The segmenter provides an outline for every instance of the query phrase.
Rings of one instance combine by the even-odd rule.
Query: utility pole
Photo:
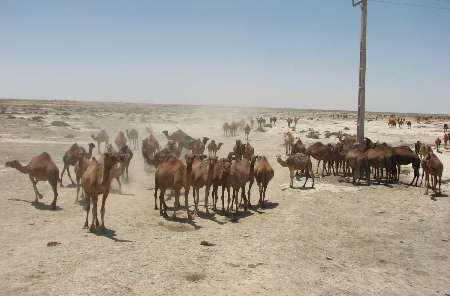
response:
[[[361,6],[361,28],[360,51],[360,57],[359,78],[358,101],[358,108],[357,131],[357,140],[361,148],[364,143],[364,129],[365,107],[365,87],[366,65],[366,40],[367,18],[367,0],[360,0],[358,1],[352,0],[353,7],[357,6]]]

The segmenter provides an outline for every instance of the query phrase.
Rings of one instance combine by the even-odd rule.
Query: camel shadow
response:
[[[8,200],[14,201],[18,201],[31,204],[34,207],[39,210],[56,211],[62,210],[62,208],[57,205],[56,204],[56,208],[53,209],[51,205],[52,204],[46,204],[39,202],[20,199],[14,198],[9,198]]]
[[[165,220],[174,222],[188,224],[192,226],[196,230],[201,229],[202,227],[196,224],[194,221],[184,217],[179,217],[175,216],[175,217],[168,215],[170,216],[165,217]]]
[[[433,193],[430,198],[431,198],[431,200],[435,201],[439,200],[436,198],[441,197],[448,197],[448,194],[443,194],[441,191],[441,194],[437,193]]]
[[[279,203],[275,202],[265,201],[264,206],[262,208],[263,210],[268,209],[273,209],[279,206]]]
[[[216,223],[220,225],[222,225],[226,224],[226,222],[218,221],[215,216],[215,213],[213,212],[208,213],[204,212],[198,212],[198,217],[203,219],[207,219]]]
[[[239,211],[238,213],[234,213],[230,214],[230,222],[235,223],[239,223],[239,220],[250,216],[254,215],[254,212],[248,211],[247,212],[243,211]]]
[[[93,232],[94,235],[99,236],[105,237],[110,239],[114,241],[115,242],[134,242],[129,240],[124,239],[120,239],[116,237],[116,233],[115,230],[109,229],[105,229],[102,231],[97,231]]]
[[[296,186],[292,186],[294,187],[290,187],[289,189],[300,190],[311,190],[315,189],[314,187],[310,187]]]

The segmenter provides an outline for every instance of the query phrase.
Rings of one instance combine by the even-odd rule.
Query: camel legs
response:
[[[104,231],[105,229],[104,220],[105,210],[105,206],[106,202],[109,192],[104,192],[106,193],[103,193],[102,203],[100,212],[101,214],[101,230]]]
[[[72,184],[73,185],[75,185],[75,183],[72,178],[70,173],[69,166],[68,164],[64,164],[64,167],[62,172],[61,173],[61,181],[62,183],[62,179],[65,171],[67,171],[67,173],[69,177]]]
[[[99,225],[99,223],[97,215],[97,210],[98,196],[97,194],[93,194],[91,197],[92,201],[92,222],[90,227],[90,231],[93,232],[95,231],[96,227],[100,226]]]
[[[87,229],[88,227],[88,218],[90,209],[90,205],[91,199],[90,195],[87,195],[86,198],[87,202],[86,209],[86,218],[85,223],[83,228]]]
[[[292,169],[290,169],[290,188],[293,188],[293,181],[295,173],[296,172]]]
[[[175,190],[175,200],[179,200],[180,192],[180,190]],[[177,207],[174,206],[174,210],[173,213],[172,218],[176,218],[176,215]]]
[[[248,190],[248,194],[247,192],[248,198],[248,206],[251,207],[251,203],[250,199],[251,193],[251,189],[253,185],[254,181],[254,179],[252,179],[251,181],[250,179]]]
[[[166,211],[167,205],[165,203],[164,197],[165,193],[165,189],[161,189],[160,192],[159,201],[160,199],[160,215],[167,217],[167,213]]]
[[[122,194],[121,188],[121,184],[120,177],[117,177],[116,179],[119,185],[119,193]]]
[[[319,169],[320,161],[321,161],[319,158],[317,165],[316,173],[319,174],[318,169]],[[322,173],[323,173],[323,172],[322,171]]]
[[[246,185],[242,186],[241,191],[241,198],[245,199],[244,200],[244,212],[248,212],[247,211],[249,205],[249,201],[246,196],[245,193],[245,186]]]
[[[41,193],[40,194],[36,186],[37,182],[30,174],[29,177],[32,183],[35,194],[35,202],[38,202],[38,199],[42,199],[43,197]]]
[[[192,220],[192,217],[189,211],[189,205],[188,201],[189,191],[189,187],[187,187],[187,189],[186,187],[184,191],[185,201],[185,206],[187,214],[188,219],[191,220]]]
[[[210,187],[208,184],[205,188],[205,210],[208,215],[209,212],[208,205],[209,199]]]
[[[56,209],[56,204],[58,195],[57,188],[58,180],[56,179],[52,179],[50,182],[50,180],[48,181],[52,188],[54,194],[54,198],[51,205],[51,209],[54,210]]]

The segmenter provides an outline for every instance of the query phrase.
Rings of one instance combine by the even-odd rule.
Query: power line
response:
[[[403,6],[415,7],[424,8],[428,8],[442,10],[450,10],[450,7],[439,6],[433,5],[429,5],[416,3],[404,2],[399,2],[388,0],[370,0],[371,3],[376,3],[392,5]],[[438,0],[434,0],[441,3],[444,2],[445,2],[450,4],[450,2],[446,1]]]

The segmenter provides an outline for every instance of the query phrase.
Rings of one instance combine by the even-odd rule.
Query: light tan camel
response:
[[[205,187],[205,212],[209,213],[208,205],[210,189],[211,185],[212,173],[214,166],[217,161],[217,157],[212,157],[207,160],[205,155],[187,154],[185,155],[186,161],[191,166],[190,175],[188,175],[188,180],[191,187],[192,185],[195,213],[198,216],[199,191],[202,187]]]
[[[225,122],[222,127],[222,128],[224,132],[224,136],[229,136],[231,135],[230,130],[231,130],[230,125],[228,122]]]
[[[189,211],[188,198],[190,186],[188,180],[188,174],[190,174],[191,164],[186,165],[174,155],[170,154],[158,166],[155,173],[155,187],[154,191],[155,205],[155,209],[157,209],[157,205],[156,200],[158,196],[158,190],[160,190],[159,200],[160,202],[160,215],[167,217],[167,206],[164,199],[165,193],[168,188],[175,192],[175,203],[173,216],[176,217],[176,210],[179,205],[179,200],[180,190],[184,187],[185,203],[185,207],[189,221],[192,219],[191,215]]]
[[[133,157],[133,153],[129,147],[127,146],[129,145],[124,145],[119,151],[119,153],[123,159],[123,169],[125,170],[123,176],[125,176],[125,179],[128,180],[129,178],[129,168],[130,162]]]
[[[246,140],[247,141],[249,140],[249,136],[251,129],[249,125],[250,124],[246,124],[246,127],[245,125],[244,129]]]
[[[67,173],[72,183],[72,185],[76,185],[72,178],[70,172],[70,166],[75,166],[83,157],[87,157],[89,160],[92,156],[92,152],[95,147],[95,144],[91,143],[89,143],[89,152],[87,152],[84,148],[80,146],[76,143],[74,143],[70,148],[68,151],[66,151],[63,157],[63,161],[64,165],[63,170],[62,170],[60,179],[62,181],[65,171],[67,171]]]
[[[309,155],[300,153],[292,155],[290,155],[286,160],[282,160],[280,155],[277,156],[277,160],[280,165],[284,167],[288,167],[290,174],[290,188],[293,188],[293,181],[296,171],[299,170],[304,171],[306,179],[302,187],[305,187],[308,178],[312,178],[312,188],[314,188],[314,175],[312,167],[312,163]]]
[[[9,161],[5,163],[5,166],[8,167],[14,168],[23,173],[28,175],[33,186],[35,194],[35,202],[37,203],[39,199],[43,198],[42,194],[38,191],[36,184],[40,181],[48,181],[52,188],[54,194],[54,198],[51,204],[51,208],[52,210],[56,209],[56,205],[58,194],[57,190],[57,186],[58,180],[61,184],[61,180],[59,177],[59,170],[55,163],[52,160],[49,154],[44,152],[37,156],[34,156],[28,164],[24,166],[17,160]]]
[[[119,150],[126,145],[127,145],[127,139],[123,131],[119,131],[119,132],[115,139],[115,143]]]
[[[259,190],[259,199],[258,206],[264,208],[265,199],[266,197],[266,192],[268,185],[270,181],[274,176],[274,171],[270,164],[265,156],[256,156],[256,159],[254,163],[254,174]]]
[[[99,227],[99,222],[97,216],[97,210],[98,194],[103,194],[100,214],[101,212],[101,224],[100,228],[103,232],[105,229],[104,218],[106,201],[110,191],[111,181],[110,171],[117,163],[123,160],[119,154],[106,152],[102,156],[98,162],[94,157],[90,162],[82,177],[81,182],[87,199],[86,214],[86,218],[84,228],[88,228],[88,218],[90,209],[90,205],[92,202],[92,222],[90,227],[90,231],[93,232]]]
[[[129,131],[127,128],[126,133],[126,134],[130,142],[130,146],[134,147],[133,148],[133,150],[137,150],[138,148],[138,138],[139,140],[138,131],[134,128]]]
[[[289,132],[287,132],[284,136],[284,140],[283,138],[285,149],[285,153],[286,155],[290,155],[291,154],[292,146],[293,145],[295,140],[293,135]]]
[[[218,152],[223,144],[221,141],[219,144],[216,144],[215,140],[211,140],[207,147],[209,155],[210,156],[216,156]]]
[[[92,133],[91,138],[97,142],[98,153],[100,153],[100,147],[101,143],[105,143],[105,147],[108,143],[109,145],[109,137],[106,131],[105,130],[101,130],[97,135],[93,134]]]

